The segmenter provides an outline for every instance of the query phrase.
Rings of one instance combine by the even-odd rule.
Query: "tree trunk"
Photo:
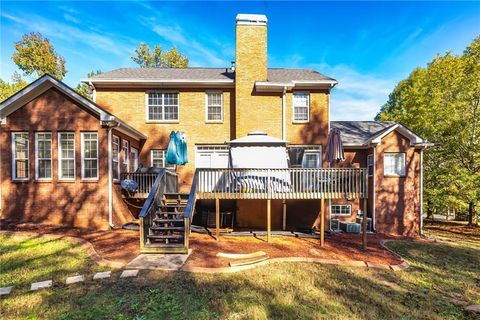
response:
[[[431,202],[429,199],[427,202],[427,219],[429,220],[433,220],[433,212],[431,206]]]
[[[469,226],[473,226],[476,225],[476,215],[474,203],[473,201],[469,203],[469,209],[468,220],[468,224]]]

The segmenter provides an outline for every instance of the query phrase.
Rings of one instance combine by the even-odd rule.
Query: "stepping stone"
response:
[[[5,295],[6,295],[10,294],[14,287],[12,286],[8,286],[10,287],[1,287],[0,290],[0,296]]]
[[[47,280],[45,281],[44,281],[33,283],[31,285],[30,291],[34,291],[42,289],[51,287],[53,285],[53,281],[51,280]]]
[[[82,275],[79,275],[75,276],[69,277],[66,279],[66,283],[67,285],[74,284],[80,282],[84,282],[84,276]]]
[[[120,276],[120,278],[136,277],[138,274],[139,270],[124,270]]]
[[[475,304],[477,305],[471,305],[465,308],[465,311],[469,312],[474,313],[480,314],[480,304]]]
[[[111,271],[106,271],[104,272],[100,272],[96,273],[93,277],[94,280],[101,279],[110,278],[111,276]]]

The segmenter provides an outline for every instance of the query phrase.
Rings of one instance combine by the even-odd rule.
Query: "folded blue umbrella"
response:
[[[186,139],[184,134],[177,131],[177,132],[172,131],[170,134],[170,139],[167,151],[166,158],[166,162],[170,164],[179,165],[183,165],[188,162],[187,151]]]

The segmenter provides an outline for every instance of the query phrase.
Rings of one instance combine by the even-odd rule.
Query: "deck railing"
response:
[[[121,173],[121,180],[130,180],[135,181],[138,187],[136,190],[129,191],[129,197],[134,198],[147,198],[158,175],[158,173],[149,173],[131,172],[126,173]]]
[[[184,236],[185,246],[188,250],[189,244],[190,228],[192,223],[193,217],[195,213],[195,206],[197,198],[198,182],[198,176],[199,178],[198,169],[195,172],[189,196],[185,210],[184,219],[184,225],[185,231]]]
[[[302,199],[366,198],[368,191],[368,177],[366,168],[296,168],[274,169],[198,169],[198,176],[197,199]]]

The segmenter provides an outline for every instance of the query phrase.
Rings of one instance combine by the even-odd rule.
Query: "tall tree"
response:
[[[0,102],[3,101],[8,98],[14,94],[18,91],[24,88],[27,84],[27,82],[22,79],[20,75],[16,72],[15,72],[12,78],[12,82],[10,83],[1,79],[0,80]]]
[[[75,91],[85,97],[91,100],[92,100],[93,96],[93,88],[89,85],[85,83],[81,83],[76,86]],[[102,73],[101,69],[96,71],[92,71],[87,74],[87,78],[89,78],[93,77]]]
[[[425,152],[425,196],[429,206],[428,211],[447,206],[459,207],[468,211],[469,225],[476,224],[476,216],[477,208],[480,203],[480,45],[480,35],[465,50],[462,55],[457,56],[449,53],[435,57],[427,67],[415,69],[406,80],[401,81],[390,95],[388,101],[382,108],[376,118],[380,120],[392,120],[400,122],[434,143],[437,146]]]
[[[61,80],[65,75],[67,71],[65,67],[65,59],[57,53],[50,41],[39,33],[32,32],[32,33],[23,35],[22,39],[15,43],[15,51],[11,58],[23,72],[25,76],[34,76],[39,77],[47,73],[52,75]]]
[[[142,42],[136,50],[135,48],[135,55],[130,58],[141,67],[144,68],[148,67],[167,68],[181,68],[188,67],[188,58],[180,52],[174,47],[167,51],[163,51],[159,45],[155,45],[152,52],[148,45]]]

